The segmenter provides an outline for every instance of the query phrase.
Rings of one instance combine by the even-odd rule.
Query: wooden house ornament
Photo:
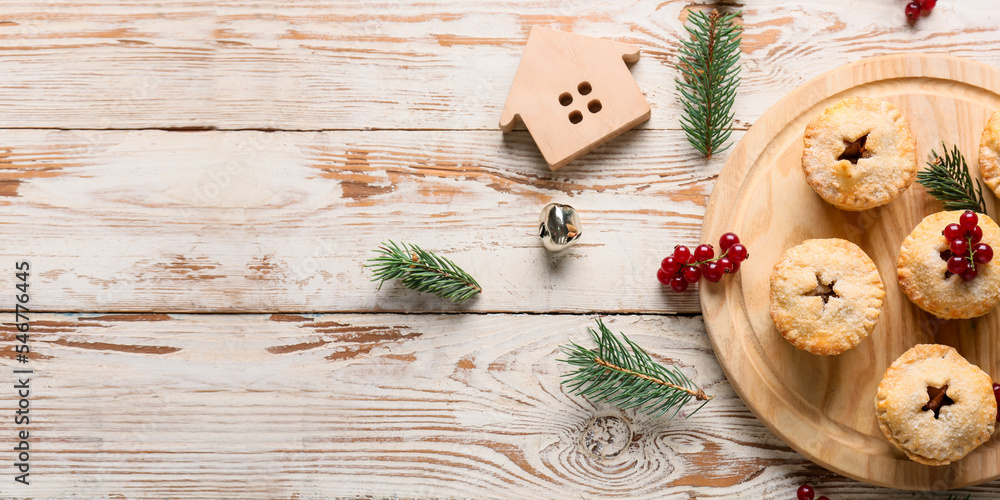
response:
[[[639,48],[633,45],[567,33],[535,26],[530,33],[499,123],[502,131],[508,132],[513,129],[518,118],[524,123],[551,169],[556,170],[636,125],[650,119],[650,108],[627,66],[639,59]]]

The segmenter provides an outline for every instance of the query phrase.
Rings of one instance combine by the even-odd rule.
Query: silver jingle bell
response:
[[[578,215],[576,210],[568,205],[552,203],[544,207],[539,218],[539,235],[546,249],[552,252],[558,252],[572,245],[582,234]]]

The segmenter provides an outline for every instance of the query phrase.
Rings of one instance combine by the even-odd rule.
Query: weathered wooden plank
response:
[[[697,294],[665,292],[654,276],[660,260],[677,244],[696,244],[706,199],[722,161],[702,161],[683,147],[684,137],[678,131],[633,131],[557,173],[550,172],[525,131],[505,136],[488,131],[279,133],[247,132],[86,131],[17,130],[5,132],[0,159],[0,255],[31,261],[37,306],[47,311],[220,311],[243,312],[326,311],[698,312]],[[447,255],[477,278],[485,290],[481,296],[460,306],[388,283],[379,291],[362,265],[381,241],[391,238],[415,243]],[[581,212],[584,235],[576,246],[554,257],[544,251],[537,236],[538,212],[549,202],[569,202]]]
[[[61,498],[73,495],[90,498],[424,498],[437,497],[568,498],[790,498],[801,482],[815,483],[830,498],[880,498],[891,492],[847,480],[817,468],[781,444],[751,416],[728,385],[708,346],[700,318],[618,316],[606,318],[613,329],[625,331],[664,362],[676,363],[716,398],[688,420],[653,419],[565,394],[559,377],[567,371],[557,347],[571,340],[586,344],[590,317],[534,315],[109,315],[45,314],[31,317],[32,361],[22,365],[13,361],[13,327],[2,326],[4,379],[11,380],[11,368],[31,367],[31,486],[14,485],[9,477],[0,482],[0,495]],[[624,441],[607,442],[589,426],[595,417],[604,417],[602,429]],[[10,418],[2,418],[0,432],[8,444],[16,429]],[[14,392],[6,382],[0,398],[9,409]],[[994,485],[973,490],[994,496],[1000,489]]]
[[[527,33],[534,24],[637,44],[644,54],[632,71],[652,107],[652,118],[642,128],[676,129],[679,110],[673,83],[675,58],[687,1],[606,2],[597,0],[455,1],[222,2],[213,0],[171,0],[141,5],[114,1],[64,0],[37,2],[5,2],[0,8],[0,127],[85,128],[201,127],[310,130],[387,128],[476,129],[495,130]],[[1000,66],[1000,44],[996,43],[993,14],[1000,5],[998,0],[944,4],[912,27],[906,23],[901,6],[895,3],[759,0],[742,6],[746,28],[744,48],[744,84],[735,108],[738,125],[745,128],[781,97],[805,81],[835,67],[865,57],[900,52],[946,52]]]

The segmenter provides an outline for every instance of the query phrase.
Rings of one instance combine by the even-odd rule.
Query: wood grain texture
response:
[[[681,131],[634,131],[558,173],[549,172],[526,132],[343,132],[309,133],[19,130],[6,132],[0,150],[0,206],[0,254],[32,262],[40,307],[47,311],[268,312],[307,311],[698,312],[697,295],[665,293],[654,277],[661,258],[674,244],[696,244],[704,203],[721,160],[701,161],[685,149]],[[483,295],[460,306],[389,283],[379,291],[362,265],[381,241],[390,238],[412,242],[450,257],[483,284]],[[554,256],[545,252],[537,235],[538,212],[549,202],[570,203],[581,212],[583,235],[575,247]]]
[[[18,2],[0,0],[0,225],[3,256],[30,258],[38,270],[31,300],[43,310],[87,310],[98,314],[44,315],[36,321],[39,435],[33,498],[553,498],[787,498],[804,481],[835,498],[946,498],[874,488],[826,471],[786,447],[748,412],[724,380],[697,319],[617,316],[612,321],[667,361],[676,360],[719,396],[691,421],[650,421],[566,396],[558,387],[555,346],[570,339],[585,341],[585,316],[339,314],[301,317],[296,311],[696,312],[695,294],[663,295],[651,276],[658,260],[674,243],[695,243],[707,195],[723,163],[698,160],[678,132],[673,63],[688,2],[573,0],[486,1],[312,0],[276,2],[71,0]],[[852,60],[899,51],[949,52],[998,65],[997,0],[939,4],[934,14],[909,28],[895,2],[757,0],[744,4],[743,86],[735,106],[737,127],[744,130],[775,102],[807,79]],[[553,175],[524,131],[504,136],[495,128],[528,32],[535,25],[636,44],[643,57],[631,70],[652,108],[651,120]],[[454,257],[489,287],[483,297],[462,309],[388,285],[376,294],[358,263],[380,239],[402,237]],[[585,236],[567,255],[550,259],[532,238],[537,212],[547,201],[568,202],[582,210]],[[636,431],[624,452],[602,461],[580,449],[613,449],[586,426],[597,416],[622,416]],[[273,315],[166,315],[164,311],[280,312]],[[995,498],[1000,487],[995,483],[966,490],[976,498]],[[334,132],[216,132],[214,128]],[[8,372],[12,330],[5,326],[5,368]],[[139,128],[192,130],[188,132],[113,132]],[[23,497],[1,480],[0,498]],[[10,418],[0,418],[0,434],[11,436]]]
[[[332,129],[495,129],[530,27],[537,25],[635,44],[644,54],[631,70],[652,108],[651,120],[640,127],[676,129],[680,112],[672,80],[687,1],[534,0],[495,2],[438,0],[422,2],[383,0],[244,2],[208,0],[169,0],[152,3],[80,0],[0,2],[0,76],[0,128],[169,128],[202,127],[301,130]],[[822,72],[861,58],[905,51],[951,53],[1000,66],[1000,48],[994,37],[1000,0],[963,1],[960,8],[945,2],[913,27],[907,26],[902,8],[894,2],[853,2],[757,0],[741,6],[744,13],[744,81],[735,109],[737,122],[745,127],[792,89]]]
[[[824,202],[807,184],[801,167],[803,130],[808,122],[844,97],[864,96],[887,100],[898,106],[917,137],[917,157],[923,159],[943,141],[968,153],[973,174],[979,179],[974,156],[986,121],[1000,106],[1000,69],[956,58],[913,55],[866,60],[825,74],[787,96],[757,122],[732,154],[716,185],[703,232],[711,235],[735,228],[757,259],[741,271],[740,281],[702,292],[703,308],[715,351],[737,389],[760,418],[790,445],[829,469],[869,482],[907,489],[943,489],[982,482],[1000,477],[1000,443],[992,440],[960,461],[944,467],[928,467],[909,460],[883,437],[874,415],[875,390],[890,363],[916,343],[942,343],[955,346],[961,354],[995,378],[1000,377],[1000,364],[993,334],[1000,325],[1000,315],[991,313],[974,321],[945,321],[934,318],[909,301],[897,285],[896,270],[900,244],[923,217],[942,208],[920,185],[913,185],[891,204],[864,212],[844,212]],[[877,264],[887,293],[877,327],[858,347],[839,356],[819,357],[797,349],[780,337],[769,316],[769,276],[784,251],[810,238],[843,238],[858,244]],[[995,197],[988,195],[988,205],[995,214]]]
[[[559,381],[566,368],[557,347],[571,340],[585,343],[593,319],[585,316],[463,315],[128,315],[48,314],[32,317],[32,382],[32,497],[224,499],[359,498],[789,498],[800,483],[809,481],[831,498],[875,499],[903,493],[863,485],[826,472],[785,447],[748,412],[724,379],[698,318],[616,316],[607,318],[610,328],[624,331],[664,362],[677,364],[716,398],[688,420],[651,419],[564,394]],[[610,415],[631,429],[631,438],[616,456],[601,458],[586,450],[606,438],[589,432],[592,419]],[[3,370],[13,368],[12,327],[3,325]],[[0,497],[20,493],[5,481],[0,482]],[[0,434],[12,435],[11,419],[0,419]],[[12,390],[0,391],[5,406],[11,405]],[[996,486],[967,490],[987,496]]]

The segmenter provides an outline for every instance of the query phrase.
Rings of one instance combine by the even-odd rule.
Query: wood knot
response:
[[[584,429],[581,438],[581,446],[592,455],[601,458],[612,458],[618,456],[632,442],[632,431],[628,422],[623,418],[616,416],[608,415],[594,418]]]

